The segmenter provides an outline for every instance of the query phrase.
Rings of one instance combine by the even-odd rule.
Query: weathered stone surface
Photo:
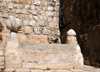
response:
[[[6,7],[6,2],[2,2],[1,6],[4,7]]]
[[[51,33],[51,29],[49,28],[44,27],[42,31],[43,34],[46,35],[50,34]]]
[[[54,28],[58,28],[59,25],[58,22],[49,22],[49,27]]]
[[[48,6],[48,10],[51,11],[53,11],[53,7],[52,6]]]
[[[30,36],[28,42],[31,43],[47,43],[47,36]]]
[[[27,12],[27,11],[23,9],[23,10],[18,9],[17,8],[16,13],[20,14],[23,13],[21,14],[26,14]]]
[[[30,9],[30,5],[25,5],[25,9]]]
[[[13,3],[9,3],[8,8],[12,9],[13,7]]]
[[[52,69],[70,69],[74,67],[75,68],[81,68],[82,66],[79,61],[76,60],[76,57],[78,60],[79,58],[79,57],[77,58],[77,53],[76,55],[77,51],[73,46],[68,44],[64,45],[58,44],[25,44],[21,43],[19,46],[20,52],[22,52],[23,63],[22,67],[25,68],[33,68],[38,69],[36,68],[42,69],[46,69],[48,67]],[[41,36],[40,37],[43,39]],[[75,62],[76,64],[73,63]]]
[[[16,69],[16,72],[30,72],[29,69]]]
[[[26,3],[26,0],[20,0],[19,3]]]
[[[2,51],[0,51],[0,56],[3,56],[4,54],[4,52]]]
[[[5,32],[9,32],[10,34],[10,30],[5,26],[4,25],[2,31]]]
[[[37,1],[36,2],[35,0],[34,5],[40,5],[41,3],[41,1],[39,0]]]
[[[19,42],[22,43],[26,43],[27,41],[27,36],[25,35],[21,35],[17,36],[19,37]]]
[[[29,25],[29,20],[23,20],[23,24],[25,25]]]
[[[6,68],[20,68],[21,66],[21,61],[18,51],[18,42],[10,41],[9,42],[8,40],[7,45],[5,49],[6,50],[5,54]],[[13,45],[13,46],[12,47],[12,45]]]
[[[36,23],[35,20],[30,21],[30,24],[28,25],[35,26]]]
[[[33,30],[35,34],[40,35],[42,30],[41,27],[35,27]]]
[[[3,71],[8,72],[14,72],[15,70],[15,68],[7,68]]]
[[[3,18],[7,18],[8,16],[7,12],[6,14],[5,12],[3,15]]]
[[[33,0],[28,0],[28,4],[32,5],[33,3],[32,4]]]
[[[14,4],[14,8],[19,8],[19,4]]]
[[[30,34],[32,31],[31,27],[27,26],[25,26],[25,34]]]
[[[54,16],[54,12],[50,11],[52,12],[48,11],[46,11],[46,14],[49,16]]]
[[[30,11],[31,14],[36,15],[37,15],[37,11],[32,11],[34,10]]]
[[[42,70],[33,70],[35,69],[31,70],[31,72],[45,72]]]
[[[22,20],[19,19],[12,16],[9,17],[11,18],[7,21],[7,25],[6,25],[9,30],[17,31],[21,28],[22,24]]]
[[[35,6],[33,4],[31,7],[32,10],[35,10]]]

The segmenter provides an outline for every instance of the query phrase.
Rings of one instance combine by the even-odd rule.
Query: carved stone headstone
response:
[[[20,29],[22,25],[21,24],[21,20],[12,16],[10,16],[10,18],[7,23],[7,27],[11,32],[7,42],[7,45],[5,49],[5,58],[6,68],[10,68],[8,67],[12,68],[10,67],[14,68],[12,67],[16,68],[20,68],[21,66],[21,60],[19,59],[21,59],[19,55],[20,55],[18,49],[18,37],[17,33],[19,29]]]
[[[79,62],[80,63],[78,64],[83,66],[84,65],[84,61],[83,56],[81,52],[80,47],[78,44],[76,36],[76,32],[72,29],[70,29],[67,33],[67,43],[71,44],[72,45],[76,48],[76,54],[74,54],[74,60],[73,64],[75,68],[76,66],[74,65],[78,65],[75,63]]]

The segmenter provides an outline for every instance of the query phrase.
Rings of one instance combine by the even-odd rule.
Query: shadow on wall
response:
[[[100,40],[100,9],[99,11],[100,7],[100,0],[62,0],[64,1],[59,4],[61,4],[60,7],[60,15],[63,16],[58,19],[61,21],[63,21],[64,18],[65,23],[71,22],[71,25],[70,26],[58,27],[60,28],[61,36],[61,40],[63,44],[66,42],[66,32],[70,29],[72,28],[73,29],[76,31],[77,35],[78,42],[81,47],[82,52],[85,60],[84,63],[88,65],[89,63],[94,66],[99,67],[100,67],[100,44],[99,46]]]

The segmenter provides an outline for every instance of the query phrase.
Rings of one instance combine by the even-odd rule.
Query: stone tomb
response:
[[[5,59],[6,57],[6,68],[25,68],[40,69],[46,69],[48,67],[51,69],[67,69],[78,68],[82,68],[83,64],[81,60],[82,55],[79,55],[81,54],[77,52],[77,48],[76,50],[75,47],[70,44],[38,44],[20,43],[18,47],[18,43],[16,42],[9,41],[8,44],[8,46],[6,48]],[[14,44],[14,46],[13,47],[10,45]]]

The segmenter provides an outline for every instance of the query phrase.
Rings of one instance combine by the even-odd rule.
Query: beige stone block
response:
[[[47,43],[47,36],[30,36],[28,41],[30,42],[28,43]]]
[[[73,71],[67,70],[56,70],[56,72],[71,72]]]
[[[21,27],[18,32],[19,33],[20,33],[24,32],[24,28],[22,27]]]
[[[24,0],[20,0],[19,3],[26,3],[28,1]]]
[[[27,41],[27,36],[25,35],[19,35],[19,42],[22,43],[26,43]]]
[[[28,4],[32,5],[33,0],[28,0]]]
[[[30,5],[25,5],[25,9],[30,9]]]
[[[30,34],[32,31],[31,27],[27,26],[25,26],[25,34]]]
[[[3,15],[3,18],[7,18],[8,16],[7,12],[6,14],[5,12]]]
[[[3,44],[6,44],[7,42],[7,38],[11,35],[9,33],[5,33],[4,35],[3,33]]]
[[[10,30],[5,26],[4,25],[2,31],[5,32],[11,33],[10,32]]]
[[[31,72],[45,72],[42,70],[31,70]]]
[[[4,54],[4,52],[2,51],[0,51],[0,56],[3,56]]]
[[[58,22],[49,22],[49,27],[54,28],[58,28],[59,25]]]
[[[14,11],[16,10],[11,10],[12,13],[16,12]]]
[[[13,7],[13,3],[9,3],[8,6],[8,8],[12,9]]]
[[[6,5],[6,2],[2,2],[1,6],[4,7],[6,7],[7,3]]]
[[[28,69],[16,69],[16,71],[14,72],[30,72],[30,70]]]

